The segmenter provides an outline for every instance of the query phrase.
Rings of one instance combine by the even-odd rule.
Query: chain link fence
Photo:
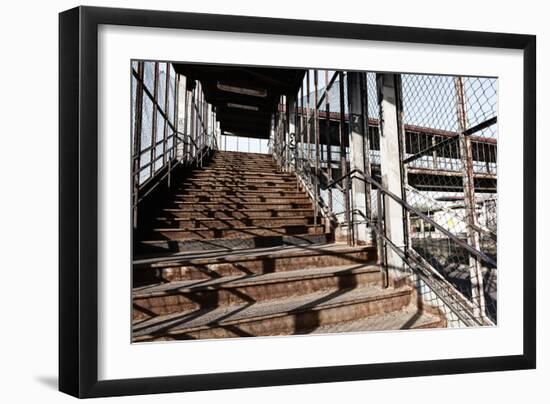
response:
[[[409,214],[408,218],[409,242],[412,248],[468,299],[480,299],[482,313],[495,322],[497,317],[496,278],[496,192],[497,96],[496,79],[476,77],[463,77],[402,74],[402,98],[403,112],[405,193],[407,201],[455,236],[487,255],[491,260],[485,260],[474,257],[460,245],[417,215]]]

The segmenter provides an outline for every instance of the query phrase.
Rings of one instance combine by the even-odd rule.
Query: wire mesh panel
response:
[[[484,201],[495,200],[496,192],[496,126],[497,106],[496,79],[473,77],[466,78],[449,76],[421,75],[408,75],[402,75],[403,124],[404,146],[404,171],[406,175],[406,201],[443,228],[445,233],[435,228],[432,223],[414,214],[409,214],[409,242],[418,254],[469,300],[478,300],[482,306],[480,316],[487,316],[496,322],[496,216]],[[472,246],[487,257],[473,256],[461,243]]]

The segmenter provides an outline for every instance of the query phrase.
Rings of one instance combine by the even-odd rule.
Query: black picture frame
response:
[[[534,369],[536,365],[536,223],[536,36],[527,35],[374,25],[176,12],[88,7],[78,7],[59,14],[59,267],[59,390],[77,397],[97,397],[315,383],[525,369]],[[519,355],[473,358],[272,370],[99,381],[97,376],[98,366],[98,143],[97,139],[98,123],[98,28],[99,24],[284,35],[465,46],[518,49],[523,51],[523,145],[524,149],[523,162],[523,353]]]

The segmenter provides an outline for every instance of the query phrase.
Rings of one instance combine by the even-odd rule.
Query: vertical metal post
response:
[[[404,122],[404,113],[402,89],[402,76],[399,74],[395,76],[395,84],[396,110],[398,130],[398,142],[400,149],[400,157],[401,161],[406,157],[406,134]],[[403,231],[405,242],[404,248],[407,249],[412,245],[412,240],[410,232],[411,226],[410,212],[402,208],[404,217],[403,224]],[[401,168],[401,189],[400,194],[403,200],[407,200],[406,190],[408,185],[408,168],[406,164],[400,164]]]
[[[295,170],[296,158],[295,160],[296,142],[296,101],[296,96],[292,94],[287,95],[288,125],[288,129],[286,151],[287,158],[289,171],[291,172]]]
[[[314,124],[315,146],[315,213],[314,224],[317,225],[317,209],[318,203],[320,196],[320,184],[319,180],[320,176],[320,158],[319,145],[320,141],[319,128],[319,122],[318,99],[318,70],[314,70],[314,89],[315,93],[314,98]]]
[[[340,161],[342,176],[347,175],[347,166],[345,142],[347,135],[345,131],[345,101],[344,78],[344,72],[340,70],[339,89],[340,111],[339,140],[340,144]],[[345,220],[347,227],[347,242],[350,246],[354,244],[353,233],[353,225],[350,213],[350,179],[346,177],[344,180],[343,186],[345,207]]]
[[[142,117],[143,99],[143,62],[138,62],[138,78],[136,79],[135,112],[134,131],[134,147],[132,156],[133,160],[132,168],[133,172],[132,178],[133,188],[133,227],[137,228],[138,213],[139,187],[140,166],[141,136]]]
[[[195,139],[195,130],[196,122],[194,103],[195,105],[195,90],[196,86],[194,82],[192,82],[192,88],[190,92],[189,101],[189,135],[190,143],[189,141],[190,154],[189,156],[191,161],[193,161],[196,153],[196,148],[194,143]],[[193,142],[190,141],[193,140]]]
[[[435,149],[436,142],[436,138],[435,135],[430,135],[431,139],[431,146],[434,147],[434,151],[433,149],[432,153],[433,169],[438,171],[439,167],[437,156],[437,150]]]
[[[178,161],[177,148],[177,144],[175,134],[178,130],[178,116],[180,97],[179,79],[179,75],[174,71],[174,105],[172,106],[173,110],[173,121],[172,144],[172,157]],[[165,137],[167,143],[169,135],[168,133],[170,127],[167,120],[165,124]],[[172,67],[170,63],[168,63],[167,86],[170,82],[170,77],[171,67]],[[166,91],[166,95],[168,98],[168,91]]]
[[[182,140],[185,142],[183,146],[184,148],[184,157],[187,164],[190,162],[191,146],[189,141],[191,130],[191,95],[190,97],[191,92],[189,88],[189,80],[186,76],[185,100],[185,125],[184,136]]]
[[[298,151],[297,170],[303,173],[303,163],[304,153],[303,149],[304,141],[303,143],[304,129],[304,111],[303,102],[304,98],[303,89],[303,81],[302,85],[299,90],[299,97],[297,111],[299,117],[298,122],[299,127],[298,128],[298,132],[297,143]],[[297,186],[299,189],[299,181]]]
[[[306,88],[307,86],[306,102],[307,100],[306,115],[307,140],[307,151],[308,161],[311,161],[311,133],[310,110],[310,70],[307,70],[306,73],[307,83]]]
[[[200,140],[199,145],[199,155],[200,167],[203,167],[203,162],[204,140],[204,113],[203,109],[204,109],[203,101],[202,84],[199,89],[198,98],[199,98],[198,105],[198,110],[200,126],[199,131]]]
[[[166,65],[165,91],[164,110],[165,108],[166,119],[164,120],[163,147],[163,161],[162,165],[164,166],[168,160],[169,165],[168,170],[167,182],[170,189],[171,185],[171,159],[170,153],[172,153],[175,157],[177,154],[177,143],[174,136],[172,138],[172,148],[173,152],[167,152],[168,147],[167,134],[170,123],[168,110],[169,102],[170,69],[170,65],[168,62]],[[176,76],[176,80],[174,90],[174,105],[172,106],[174,113],[174,121],[175,129],[177,132],[177,107],[176,109],[178,98],[178,81]]]
[[[371,177],[370,148],[370,136],[368,100],[368,88],[367,73],[364,72],[360,74],[361,109],[363,132],[363,160],[364,172],[367,177]],[[371,194],[372,188],[370,183],[365,183],[365,203],[366,215],[368,219],[372,219],[372,211]]]
[[[332,172],[332,149],[330,123],[330,109],[329,90],[330,90],[328,86],[329,82],[329,71],[325,69],[325,98],[326,128],[327,162],[327,169],[328,177],[331,181],[333,177]],[[332,212],[333,210],[333,201],[332,186],[328,188],[328,203],[329,211]],[[333,74],[337,74],[336,72]]]
[[[377,249],[378,253],[377,264],[381,267],[383,276],[383,286],[388,287],[389,283],[388,270],[387,266],[386,251],[386,242],[384,238],[385,233],[384,224],[384,213],[382,193],[383,192],[379,189],[376,190],[377,208],[377,232],[378,238]]]
[[[480,250],[480,244],[479,235],[476,229],[477,220],[476,215],[475,186],[474,181],[471,139],[463,133],[468,129],[467,117],[466,113],[464,85],[462,77],[455,77],[455,85],[457,100],[457,115],[459,127],[459,136],[463,183],[465,208],[466,214],[468,243],[477,250]],[[483,278],[480,261],[477,257],[470,255],[469,262],[472,299],[478,304],[474,312],[476,316],[481,318],[485,317],[485,303],[483,283]]]
[[[349,112],[349,152],[350,170],[359,170],[365,173],[365,137],[366,137],[364,121],[363,95],[361,89],[361,79],[362,73],[352,72],[347,72],[347,80]],[[370,241],[367,230],[366,182],[358,178],[351,178],[351,193],[350,197],[351,213],[351,218],[353,225],[350,229],[354,243],[366,244]]]
[[[157,134],[157,125],[158,107],[157,100],[158,96],[159,78],[159,62],[150,62],[154,64],[154,70],[153,87],[154,85],[153,94],[153,109],[152,124],[151,147],[151,159],[150,163],[151,177],[153,177],[155,171]]]

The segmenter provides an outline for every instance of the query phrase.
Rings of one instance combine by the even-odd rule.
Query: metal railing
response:
[[[419,217],[439,231],[458,248],[466,252],[480,262],[492,267],[496,267],[496,262],[493,258],[481,251],[474,248],[465,241],[449,231],[422,211],[414,207],[390,191],[377,181],[357,168],[327,184],[325,189],[348,180],[357,179],[362,181],[376,193],[376,213],[364,218],[371,223],[369,227],[375,231],[377,237],[378,255],[378,263],[383,273],[384,286],[388,287],[389,281],[387,254],[388,247],[397,254],[410,269],[414,270],[416,275],[429,285],[431,289],[440,299],[444,301],[457,317],[464,323],[468,325],[483,325],[492,324],[492,321],[483,314],[476,313],[476,303],[471,297],[466,295],[454,285],[439,271],[419,254],[414,246],[407,246],[399,247],[386,235],[385,220],[385,208],[388,198],[399,204],[408,214]]]
[[[175,141],[173,147],[176,151],[179,145],[184,146],[181,154],[169,160],[166,167],[166,172],[161,172],[161,175],[152,177],[152,183],[145,192],[141,193],[138,197],[133,200],[132,207],[134,209],[154,190],[166,179],[168,187],[171,187],[171,172],[180,165],[202,167],[206,156],[214,150],[217,150],[217,144],[215,136],[209,136],[207,141],[201,141],[198,145],[190,135],[179,132],[173,132]],[[189,148],[185,146],[194,146],[194,154]]]

